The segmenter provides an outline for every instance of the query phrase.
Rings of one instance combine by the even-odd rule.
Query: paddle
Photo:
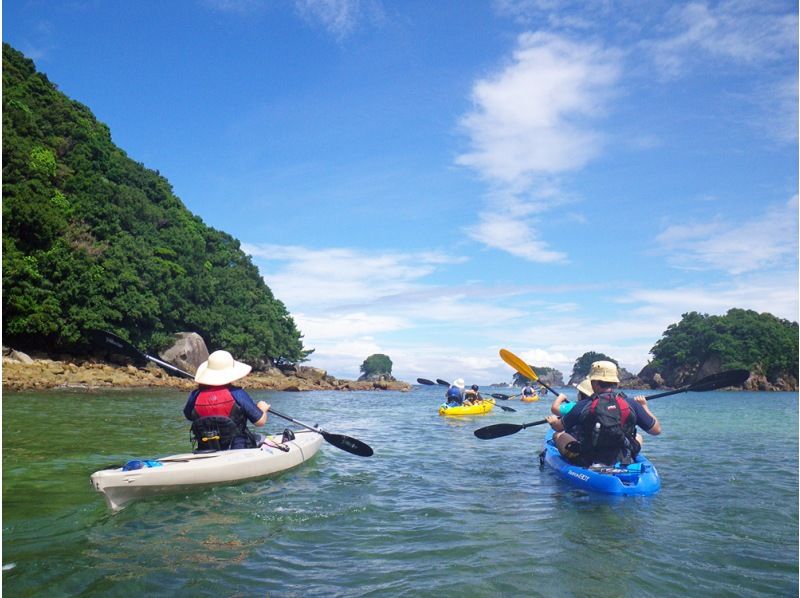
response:
[[[450,384],[450,383],[444,380],[440,379],[437,378],[436,381],[439,385],[448,386],[449,388]]]
[[[712,375],[684,387],[646,397],[647,401],[686,392],[703,392],[727,387],[740,385],[748,379],[750,374],[748,370],[738,369],[740,370],[731,370]],[[474,431],[474,435],[481,439],[492,439],[514,434],[526,428],[547,423],[546,419],[524,424],[501,423],[484,427]]]
[[[168,363],[141,351],[129,342],[112,333],[105,331],[96,331],[91,333],[93,339],[96,343],[104,345],[108,350],[115,350],[137,360],[149,360],[164,368],[188,379],[194,379],[194,376]],[[352,437],[327,432],[317,427],[313,427],[288,416],[282,414],[270,408],[269,413],[292,422],[300,426],[320,434],[330,444],[342,450],[358,456],[368,457],[373,455],[373,449],[365,443]]]
[[[519,394],[509,395],[501,393],[492,393],[491,396],[498,399],[503,400],[513,400],[513,398],[520,396]]]
[[[423,378],[417,378],[417,382],[420,384],[425,385],[429,385],[434,386],[437,384],[436,383],[430,380]]]
[[[539,378],[534,370],[520,358],[509,351],[505,349],[500,349],[500,357],[509,365],[522,375],[532,381],[539,382],[539,384],[557,396],[559,393],[556,392]]]

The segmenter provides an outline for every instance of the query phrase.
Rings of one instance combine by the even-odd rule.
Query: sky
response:
[[[357,378],[362,361],[376,352],[390,356],[397,379],[462,377],[469,383],[509,382],[514,371],[497,356],[504,347],[537,367],[556,367],[568,381],[575,361],[588,350],[607,354],[635,375],[652,357],[649,350],[688,311],[720,315],[739,307],[798,321],[798,18],[796,2],[765,0],[696,1],[420,0],[5,0],[2,4],[3,39],[29,57],[65,94],[89,107],[110,128],[113,141],[133,159],[162,174],[188,209],[210,226],[238,238],[276,297],[283,301],[313,351],[308,364],[341,378]]]

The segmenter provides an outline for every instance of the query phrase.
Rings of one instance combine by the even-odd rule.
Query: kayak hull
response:
[[[90,482],[92,487],[103,495],[109,508],[114,511],[118,511],[134,500],[177,493],[185,493],[208,487],[246,482],[274,475],[295,467],[312,458],[318,451],[322,442],[322,435],[308,430],[295,431],[295,439],[284,443],[290,450],[283,451],[266,443],[259,448],[221,451],[205,453],[186,453],[169,456],[156,460],[162,465],[125,471],[121,468],[100,470],[91,475]],[[268,436],[268,442],[281,443],[281,436]]]
[[[492,399],[484,399],[482,402],[474,405],[462,405],[451,407],[449,407],[445,404],[441,405],[439,409],[439,414],[446,416],[473,415],[477,415],[487,413],[492,410],[495,405],[495,401]]]
[[[604,471],[580,467],[572,464],[563,459],[553,441],[553,430],[547,430],[543,455],[543,465],[548,467],[556,473],[559,477],[575,487],[586,491],[610,495],[629,496],[646,496],[654,494],[660,489],[661,484],[657,469],[647,458],[640,454],[636,459],[635,463],[628,467],[608,468]]]
[[[539,396],[535,395],[531,396],[522,396],[520,397],[520,401],[525,402],[536,402],[540,400]]]

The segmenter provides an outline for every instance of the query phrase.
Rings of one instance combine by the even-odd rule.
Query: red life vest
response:
[[[213,387],[205,387],[200,390],[196,398],[192,415],[193,420],[203,417],[214,416],[230,417],[241,429],[246,423],[242,415],[242,412],[232,395],[228,386],[215,386]]]

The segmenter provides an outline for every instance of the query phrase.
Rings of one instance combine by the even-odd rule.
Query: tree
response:
[[[224,348],[251,363],[279,360],[298,363],[312,351],[303,347],[302,336],[283,303],[274,297],[258,270],[233,236],[206,226],[200,218],[190,213],[161,174],[130,159],[112,140],[109,128],[95,118],[89,108],[65,96],[18,51],[3,43],[3,213],[2,330],[5,343],[19,348],[81,354],[90,349],[89,330],[100,328],[109,330],[151,351],[161,349],[175,331],[197,331],[211,348]]]
[[[711,315],[694,312],[685,313],[679,323],[670,325],[650,351],[654,358],[651,365],[656,371],[673,371],[679,369],[695,372],[708,362],[717,361],[721,369],[761,369],[768,379],[773,380],[782,374],[796,372],[798,360],[798,323],[780,319],[771,314],[733,308],[722,316]]]
[[[381,354],[373,354],[364,361],[360,367],[360,370],[364,376],[379,375],[391,375],[392,367],[392,361],[387,355]]]
[[[612,361],[618,368],[619,364],[616,360],[602,353],[598,353],[593,351],[590,351],[585,353],[575,361],[571,378],[573,380],[580,378],[585,378],[588,374],[591,368],[591,364],[596,361]]]

